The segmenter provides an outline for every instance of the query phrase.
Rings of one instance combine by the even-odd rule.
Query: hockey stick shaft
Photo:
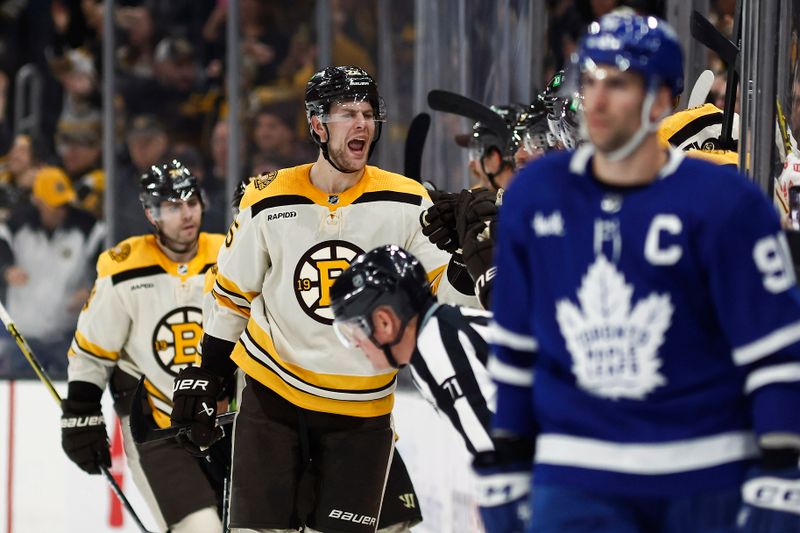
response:
[[[61,409],[62,400],[59,394],[43,368],[25,339],[21,334],[2,303],[0,301],[0,318],[8,331],[12,336],[19,347],[23,355],[31,366],[41,381],[46,387],[53,398]]]
[[[8,331],[14,338],[21,351],[26,359],[32,367],[42,383],[46,386],[51,395],[58,405],[62,410],[62,399],[58,392],[39,361],[25,339],[19,331],[2,302],[0,302],[0,318]],[[109,470],[104,465],[98,465],[101,471],[115,493],[136,523],[140,531],[144,533],[151,533],[146,528],[133,508]]]
[[[138,444],[173,438],[189,432],[192,422],[174,425],[164,428],[158,428],[150,415],[145,414],[147,403],[145,388],[145,380],[142,376],[133,392],[129,419],[132,438]],[[224,426],[234,422],[236,411],[232,411],[218,415],[215,419],[216,426]]]
[[[191,423],[175,425],[165,428],[148,430],[137,442],[142,443],[174,438],[189,431],[191,427]],[[222,427],[233,423],[236,412],[228,412],[217,415],[215,422],[216,426]]]
[[[404,158],[404,175],[420,183],[422,179],[422,157],[425,143],[430,124],[430,115],[426,113],[420,113],[414,117],[410,125],[405,143]]]

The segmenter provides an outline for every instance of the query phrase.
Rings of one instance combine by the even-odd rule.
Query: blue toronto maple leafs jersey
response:
[[[591,174],[591,147],[538,160],[522,170],[504,197],[497,246],[497,273],[493,296],[495,354],[489,368],[498,384],[496,427],[522,434],[537,434],[536,480],[624,494],[678,495],[732,486],[742,481],[745,469],[759,453],[758,439],[800,435],[800,296],[778,218],[759,189],[732,170],[670,152],[669,161],[651,185],[616,189],[600,183]]]

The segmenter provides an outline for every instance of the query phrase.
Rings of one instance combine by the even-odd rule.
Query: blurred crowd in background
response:
[[[115,235],[105,235],[102,137],[102,48],[104,3],[94,0],[0,0],[0,296],[53,377],[65,378],[66,354],[78,313],[93,283],[95,259],[106,244],[151,231],[138,200],[138,179],[149,166],[177,158],[199,177],[209,202],[203,230],[225,233],[230,201],[225,185],[228,153],[228,134],[225,75],[227,0],[122,0],[115,2],[116,70],[115,121]],[[315,0],[239,0],[241,48],[241,177],[250,176],[315,160],[318,152],[308,136],[303,98],[306,81],[319,67]],[[360,66],[378,78],[380,39],[394,39],[394,62],[414,64],[414,2],[392,2],[391,36],[380,34],[375,0],[329,0],[331,63]],[[547,0],[548,24],[543,80],[562,68],[588,23],[623,3],[663,16],[663,1]],[[8,336],[0,340],[0,377],[33,377],[33,372]],[[711,1],[710,20],[730,34],[734,0]],[[709,65],[717,75],[711,95],[723,107],[725,84],[724,65],[710,54]],[[400,76],[395,94],[410,95],[412,80]],[[23,104],[35,111],[21,120],[16,113]],[[389,135],[404,135],[389,116]],[[494,0],[468,0],[491,10]]]

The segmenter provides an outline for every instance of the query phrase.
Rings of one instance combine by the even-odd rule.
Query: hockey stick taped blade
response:
[[[699,106],[705,103],[715,79],[713,72],[710,70],[704,70],[698,77],[693,87],[687,102],[687,108],[691,108]]]

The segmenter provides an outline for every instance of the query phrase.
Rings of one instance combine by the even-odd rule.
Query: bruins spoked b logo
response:
[[[202,336],[202,314],[201,309],[194,307],[180,307],[171,311],[160,320],[156,326],[153,335],[152,343],[154,356],[159,365],[172,375],[177,376],[179,371],[195,362]]]
[[[294,273],[294,290],[298,301],[301,307],[310,317],[319,322],[328,325],[333,323],[333,315],[330,305],[330,289],[336,279],[350,264],[357,256],[364,253],[360,248],[349,242],[338,240],[333,240],[320,243],[311,248],[300,259]]]

